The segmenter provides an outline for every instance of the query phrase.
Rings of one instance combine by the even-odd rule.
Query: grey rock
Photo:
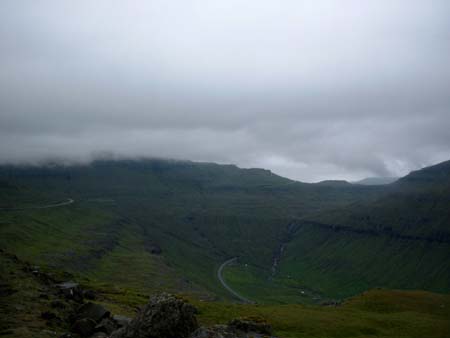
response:
[[[71,281],[67,281],[69,282],[64,282],[57,285],[60,289],[71,289],[79,286],[79,284]]]
[[[99,324],[96,325],[95,330],[97,332],[101,332],[105,333],[109,335],[113,332],[118,328],[116,324],[112,319],[108,318],[105,318],[101,320]]]
[[[202,327],[196,330],[190,337],[191,338],[239,338],[239,336],[234,331],[230,330],[227,326],[223,325],[215,325],[215,326],[207,328],[208,327]]]
[[[118,330],[114,331],[110,337],[111,338],[120,338],[124,337],[125,333],[126,332],[124,327],[120,328]]]
[[[269,335],[272,333],[272,329],[271,325],[266,322],[265,320],[257,318],[252,318],[246,319],[238,318],[240,319],[235,319],[229,322],[229,327],[235,330],[246,332],[252,332],[256,333]]]
[[[83,293],[81,289],[77,283],[71,282],[63,282],[65,283],[58,284],[56,285],[60,291],[61,294],[67,299],[71,299],[75,301],[80,303],[83,302]]]
[[[192,305],[175,296],[164,293],[151,297],[149,302],[127,326],[113,333],[112,338],[186,338],[199,327],[195,316],[196,310]]]
[[[228,325],[217,325],[210,327],[202,327],[196,330],[189,338],[261,338],[272,337],[271,334],[272,328],[265,320],[258,318],[241,319],[233,319]]]
[[[80,306],[77,310],[76,319],[80,319],[87,318],[92,320],[97,323],[98,322],[99,322],[104,318],[109,317],[110,313],[110,312],[106,310],[103,306],[90,302],[89,302]]]
[[[121,315],[115,315],[114,314],[113,319],[116,323],[118,327],[123,327],[127,325],[131,322],[132,319],[128,317]]]
[[[78,334],[82,337],[88,337],[92,335],[95,331],[94,330],[96,325],[95,321],[89,318],[84,318],[76,321],[75,322],[72,326],[71,331]]]

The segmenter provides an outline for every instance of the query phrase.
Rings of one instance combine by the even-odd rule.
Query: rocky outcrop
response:
[[[259,333],[259,334],[270,335],[272,334],[272,329],[271,325],[261,318],[249,317],[251,318],[241,318],[232,320],[228,325],[231,328],[236,331]]]
[[[116,323],[113,319],[109,318],[105,318],[101,320],[100,323],[95,326],[94,330],[97,332],[102,332],[108,335],[112,334],[118,327]]]
[[[229,329],[229,327],[225,325],[216,325],[212,327],[202,327],[198,329],[192,334],[190,338],[238,338],[238,337],[234,331]]]
[[[131,318],[121,315],[114,315],[112,319],[113,319],[116,324],[119,328],[123,327],[127,325],[131,322]]]
[[[248,318],[246,319],[235,319],[228,323],[228,325],[217,325],[210,327],[202,327],[198,329],[192,334],[190,338],[260,338],[272,337],[272,328],[266,321],[258,318]]]
[[[192,305],[175,296],[164,293],[151,297],[149,302],[127,326],[114,332],[110,338],[186,338],[199,327],[195,316],[196,310]]]
[[[256,338],[271,337],[272,329],[271,325],[261,318],[241,318],[232,320],[226,325],[217,325],[210,327],[202,327],[198,328],[197,321],[195,316],[196,310],[193,306],[181,299],[175,296],[163,293],[152,297],[149,302],[129,324],[113,333],[110,338],[251,338]]]
[[[84,318],[75,321],[71,328],[71,331],[78,334],[82,337],[88,337],[94,334],[95,330],[96,322],[93,320],[89,318]]]
[[[74,316],[71,331],[78,334],[82,337],[88,337],[92,335],[97,332],[102,332],[106,334],[111,334],[117,327],[113,320],[109,318],[111,313],[102,306],[94,303],[88,302],[78,307]]]
[[[21,261],[16,256],[6,253],[0,249],[0,262],[5,268],[7,279],[0,281],[0,295],[8,300],[4,304],[7,316],[11,313],[15,314],[24,311],[25,307],[12,301],[11,297],[15,297],[17,293],[32,295],[33,299],[40,304],[39,311],[32,311],[33,317],[27,314],[27,318],[34,318],[48,327],[42,330],[40,325],[30,336],[49,336],[63,338],[247,338],[251,337],[258,338],[267,337],[271,328],[263,321],[255,320],[250,318],[231,321],[228,325],[219,325],[208,328],[199,328],[195,315],[197,311],[194,307],[179,297],[167,294],[161,294],[151,297],[149,303],[143,307],[134,319],[119,315],[112,316],[110,312],[101,305],[93,302],[87,302],[88,297],[102,300],[102,294],[84,290],[75,282],[69,281],[74,277],[66,273],[57,275],[44,272],[37,267]],[[15,336],[14,326],[15,322],[5,321],[4,329],[1,333]],[[29,292],[18,287],[13,289],[12,285],[21,285],[22,280],[29,282],[33,287]]]
[[[100,322],[103,318],[105,318],[109,317],[110,313],[110,312],[106,310],[103,306],[90,302],[89,302],[80,306],[77,310],[76,319],[80,319],[87,318],[91,319],[96,322]]]
[[[79,286],[78,283],[70,282],[65,282],[56,285],[59,290],[60,293],[68,300],[74,300],[75,302],[82,303],[83,301],[83,292]]]

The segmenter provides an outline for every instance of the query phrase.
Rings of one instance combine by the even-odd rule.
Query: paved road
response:
[[[223,270],[227,265],[232,263],[236,261],[238,257],[234,257],[224,262],[219,268],[217,272],[217,276],[220,282],[224,288],[228,291],[235,297],[241,301],[245,303],[248,303],[253,304],[256,303],[242,296],[232,289],[224,280],[222,274]]]
[[[15,211],[21,210],[36,209],[43,209],[59,207],[69,205],[75,202],[74,201],[74,200],[69,198],[67,201],[60,202],[52,204],[50,204],[39,206],[33,206],[18,208],[0,208],[0,210]]]

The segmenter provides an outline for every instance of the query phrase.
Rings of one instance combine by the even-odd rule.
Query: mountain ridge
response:
[[[0,226],[1,246],[39,264],[68,267],[72,271],[97,279],[140,288],[160,289],[162,284],[169,289],[225,298],[229,297],[215,278],[215,269],[230,257],[241,257],[237,263],[224,271],[224,279],[243,296],[263,302],[315,302],[315,296],[321,299],[346,297],[376,286],[408,288],[422,288],[440,292],[449,290],[448,243],[449,216],[445,206],[448,201],[448,162],[410,174],[397,182],[384,186],[367,186],[333,181],[320,184],[296,182],[276,175],[264,169],[241,169],[236,166],[180,161],[146,160],[142,161],[97,161],[93,165],[70,167],[0,167],[0,201],[3,206],[17,206],[74,199],[76,203],[62,208],[9,212],[1,211],[3,221]],[[395,271],[394,265],[406,263],[404,270]],[[119,276],[113,273],[118,269],[130,272]],[[425,260],[429,263],[417,267],[412,263]],[[423,239],[427,247],[414,247]],[[273,274],[272,265],[275,260],[278,266]],[[391,272],[388,276],[383,272],[387,267]],[[397,257],[390,263],[388,257]],[[365,267],[371,261],[371,270]],[[159,254],[153,253],[155,246]]]

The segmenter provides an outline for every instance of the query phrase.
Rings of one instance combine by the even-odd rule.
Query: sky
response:
[[[154,157],[236,164],[241,167],[261,167],[290,178],[308,182],[330,179],[355,180],[371,176],[399,176],[422,167],[450,159],[450,2],[446,0],[245,0],[164,1],[160,0],[80,0],[76,1],[2,0],[0,4],[0,163],[42,163],[49,160],[86,163],[98,157],[131,158]]]

